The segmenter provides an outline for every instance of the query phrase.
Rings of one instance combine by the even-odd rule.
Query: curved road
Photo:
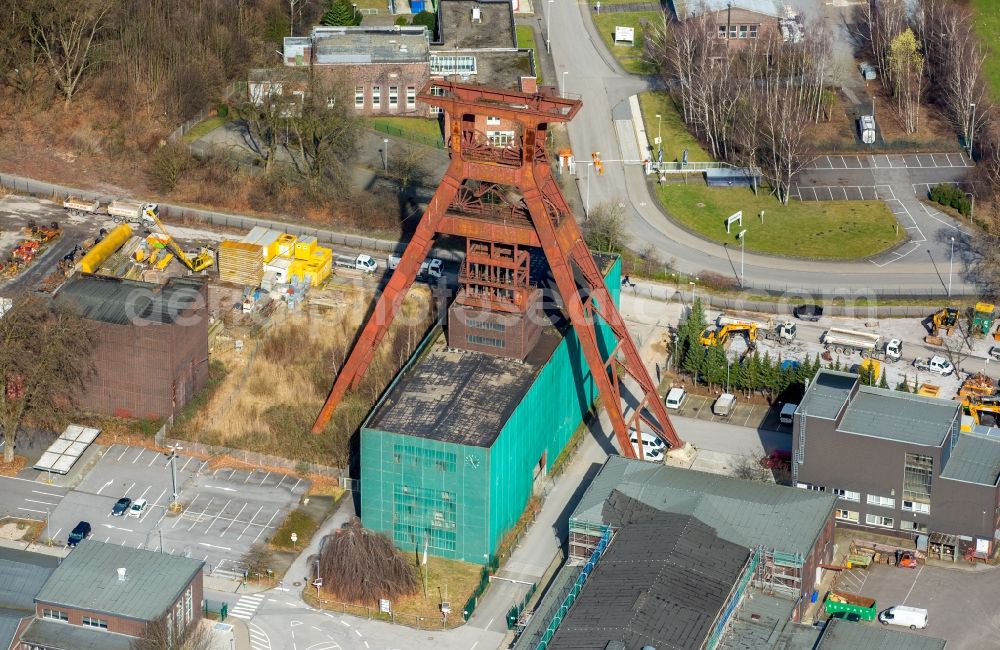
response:
[[[606,160],[623,158],[612,118],[628,116],[628,96],[651,88],[650,80],[625,73],[606,49],[587,14],[590,9],[584,1],[557,0],[537,3],[545,10],[551,10],[551,43],[556,75],[566,94],[583,99],[583,108],[568,128],[574,150],[581,160],[598,150]],[[768,288],[819,300],[840,294],[853,295],[868,289],[887,293],[945,293],[948,280],[949,256],[946,233],[924,233],[927,239],[914,254],[882,267],[870,262],[829,262],[794,260],[747,253],[745,257],[745,282],[747,287]],[[590,178],[590,204],[626,200],[629,204],[632,242],[650,243],[659,251],[660,257],[681,271],[695,276],[706,269],[733,278],[740,263],[738,249],[726,248],[687,232],[665,216],[652,197],[640,168],[635,165],[605,164],[605,175]],[[940,229],[956,235],[953,293],[976,293],[976,288],[964,281],[962,232],[949,220]],[[584,174],[579,175],[580,189],[584,190]]]

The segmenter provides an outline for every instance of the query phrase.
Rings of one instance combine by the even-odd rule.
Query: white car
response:
[[[638,444],[632,442],[632,446],[635,453],[640,459],[652,462],[662,463],[664,460],[664,453],[662,448],[653,447],[647,444],[644,447],[643,453],[640,454]]]
[[[665,398],[665,405],[667,409],[675,410],[679,410],[686,397],[686,392],[683,388],[675,387],[668,392]]]
[[[127,517],[132,518],[140,518],[147,505],[147,500],[141,498],[132,502],[132,503],[127,513]]]
[[[928,614],[926,609],[912,607],[899,605],[890,608],[880,613],[877,619],[884,625],[896,625],[910,628],[911,630],[927,628]]]
[[[665,443],[662,439],[654,435],[644,431],[642,434],[642,441],[645,449],[656,449],[663,450]],[[638,443],[637,431],[634,428],[630,430],[630,442],[637,447]]]

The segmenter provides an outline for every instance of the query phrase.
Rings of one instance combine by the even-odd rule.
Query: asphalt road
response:
[[[557,79],[567,95],[583,98],[583,108],[569,126],[570,139],[579,158],[585,158],[591,151],[601,151],[605,160],[621,159],[630,149],[620,146],[612,117],[629,117],[628,96],[652,88],[653,81],[625,74],[605,48],[586,13],[590,10],[588,4],[560,1],[538,4],[551,12],[551,40]],[[745,255],[745,278],[748,286],[795,293],[806,293],[819,297],[841,291],[869,287],[888,292],[946,292],[936,268],[948,260],[941,255],[941,246],[926,246],[931,253],[910,254],[889,264],[878,265],[871,262],[808,262],[750,254]],[[605,202],[622,202],[627,205],[632,239],[654,245],[662,259],[668,260],[681,271],[696,275],[706,270],[732,276],[732,266],[722,246],[702,239],[684,230],[666,218],[650,195],[647,180],[638,166],[607,163],[605,175],[590,180],[590,206]],[[974,292],[974,286],[965,281],[964,249],[958,248],[956,261],[963,272],[957,272],[953,292]]]

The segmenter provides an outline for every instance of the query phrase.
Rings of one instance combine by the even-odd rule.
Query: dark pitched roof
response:
[[[34,598],[58,565],[59,557],[6,548],[0,548],[0,608],[33,612],[34,608]]]
[[[202,280],[194,277],[172,278],[164,285],[102,277],[86,276],[68,282],[61,287],[53,299],[54,304],[70,310],[88,319],[122,325],[142,323],[172,324],[188,310],[206,306],[201,294]]]
[[[156,619],[174,602],[205,564],[199,560],[89,540],[84,540],[67,556],[52,574],[36,597],[37,602],[59,605],[145,621]],[[126,580],[118,580],[118,568],[126,568]]]
[[[963,432],[959,434],[958,440],[953,449],[941,474],[942,478],[988,486],[996,486],[1000,477],[1000,439],[992,436],[985,436]]]
[[[750,550],[717,537],[713,529],[691,516],[662,512],[614,490],[604,508],[608,522],[620,529],[561,624],[548,648],[555,650],[604,650],[609,647],[636,648],[648,645],[663,650],[700,649],[710,634],[718,615],[749,560]]]
[[[869,625],[835,619],[829,619],[815,650],[944,650],[947,642],[942,639],[909,633],[884,626]]]

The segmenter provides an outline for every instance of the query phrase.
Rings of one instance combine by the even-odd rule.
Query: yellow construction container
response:
[[[295,245],[297,240],[296,236],[286,233],[282,233],[277,239],[277,255],[286,258],[293,258],[295,253]]]
[[[152,248],[161,249],[165,248],[167,246],[167,242],[164,236],[155,234],[150,234],[146,239],[146,243]]]
[[[327,260],[332,261],[332,257],[333,253],[332,249],[324,247],[317,246],[315,252],[311,255],[311,259],[314,261],[318,260],[323,261]]]
[[[154,248],[148,258],[147,263],[150,265],[154,265],[156,262],[160,254],[164,249]]]
[[[174,256],[173,254],[168,252],[162,257],[156,265],[155,265],[157,269],[161,270],[165,269],[170,262]]]
[[[108,233],[102,241],[97,244],[80,259],[80,269],[86,273],[95,273],[106,260],[123,246],[132,236],[132,228],[127,224],[121,224]]]
[[[294,249],[294,255],[297,260],[309,260],[317,249],[318,241],[315,236],[307,236],[299,239],[296,243]]]
[[[134,253],[134,257],[137,262],[142,262],[146,258],[147,252],[145,246],[140,246],[135,249]]]

